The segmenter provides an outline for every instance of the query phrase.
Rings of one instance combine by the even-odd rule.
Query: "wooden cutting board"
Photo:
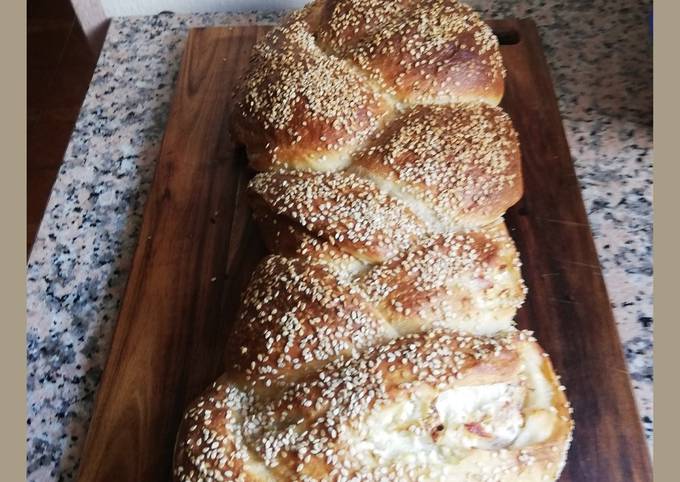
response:
[[[169,481],[176,429],[185,406],[222,371],[228,331],[245,284],[264,251],[243,198],[249,176],[243,152],[234,148],[225,125],[232,102],[231,94],[246,64],[253,44],[272,27],[253,27],[196,29],[190,32],[153,182],[145,210],[139,241],[84,449],[79,478],[83,481]],[[510,115],[521,138],[525,195],[506,215],[507,222],[523,259],[523,274],[529,289],[528,299],[518,315],[519,326],[534,330],[542,346],[550,353],[573,405],[576,429],[562,481],[651,481],[650,462],[619,340],[548,71],[535,25],[530,20],[506,20],[490,22],[502,43],[501,49],[508,72],[503,106]]]

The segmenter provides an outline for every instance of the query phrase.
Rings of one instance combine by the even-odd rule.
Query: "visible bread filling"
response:
[[[362,425],[361,433],[355,435],[362,440],[350,441],[356,455],[365,467],[397,463],[416,464],[442,464],[453,463],[462,458],[469,449],[495,450],[510,446],[520,433],[524,420],[522,410],[526,393],[525,385],[510,383],[497,383],[487,385],[463,386],[445,390],[433,400],[428,396],[418,396],[392,404],[368,416]]]
[[[435,401],[436,411],[443,425],[442,436],[435,441],[440,445],[455,446],[493,450],[510,445],[519,433],[524,420],[522,408],[526,390],[523,385],[504,383],[478,386],[464,386],[444,391]]]
[[[347,441],[352,453],[365,468],[392,465],[420,466],[425,463],[432,466],[454,464],[464,459],[471,450],[493,451],[526,447],[547,441],[553,433],[557,420],[552,403],[553,393],[551,385],[541,370],[542,362],[541,356],[533,350],[523,350],[524,369],[518,378],[510,382],[481,385],[465,385],[445,390],[437,395],[428,388],[417,389],[410,398],[389,404],[365,417],[359,431],[347,431]]]

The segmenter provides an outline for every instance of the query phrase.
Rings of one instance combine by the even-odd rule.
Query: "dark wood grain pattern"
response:
[[[540,343],[550,353],[574,408],[575,428],[574,439],[562,481],[646,481],[652,479],[649,457],[617,331],[570,154],[563,130],[552,84],[535,24],[527,20],[503,22],[504,30],[519,31],[519,43],[501,49],[508,71],[503,107],[509,113],[520,136],[525,184],[525,194],[520,202],[507,213],[506,218],[524,263],[523,274],[530,291],[527,301],[518,316],[519,326],[534,330]]]
[[[85,481],[168,481],[171,473],[171,456],[178,424],[184,408],[221,370],[223,353],[230,317],[222,311],[223,305],[232,310],[253,263],[263,255],[263,249],[248,222],[250,215],[242,198],[246,180],[245,162],[236,159],[225,125],[235,83],[246,65],[253,44],[267,30],[254,28],[193,30],[189,36],[152,186],[149,194],[137,248],[85,445],[79,478]]]
[[[169,481],[175,432],[184,406],[218,375],[228,343],[226,335],[247,279],[264,252],[243,199],[248,176],[243,154],[230,143],[225,124],[232,91],[254,42],[265,32],[264,27],[197,29],[190,33],[134,261],[86,443],[79,479],[85,481]],[[546,64],[534,24],[524,19],[491,22],[501,41],[508,74],[504,108],[509,112],[521,138],[526,193],[521,202],[507,213],[507,222],[524,260],[523,274],[530,289],[528,299],[518,316],[520,326],[533,329],[561,373],[575,410],[576,432],[562,481],[651,481],[651,468],[615,325]]]

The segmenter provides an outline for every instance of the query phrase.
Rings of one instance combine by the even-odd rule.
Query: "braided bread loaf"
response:
[[[478,481],[557,480],[565,461],[573,426],[567,401],[549,360],[530,333],[513,328],[513,318],[525,295],[518,254],[501,215],[523,195],[519,143],[510,119],[497,105],[503,93],[504,70],[496,38],[474,11],[453,0],[317,0],[291,16],[255,47],[230,123],[234,139],[246,147],[250,166],[259,172],[249,184],[249,201],[270,255],[260,263],[246,289],[230,342],[226,372],[187,410],[177,440],[174,475],[176,480],[302,481],[445,480]]]

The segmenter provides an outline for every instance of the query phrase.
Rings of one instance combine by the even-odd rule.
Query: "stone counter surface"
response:
[[[75,480],[96,391],[106,360],[155,164],[189,27],[277,22],[279,14],[255,12],[248,14],[161,15],[113,19],[102,52],[46,210],[28,263],[27,298],[28,479],[32,481]],[[537,23],[552,74],[566,132],[618,327],[642,421],[651,447],[652,441],[653,326],[652,318],[652,64],[648,17],[651,9],[650,1],[534,1],[471,1],[485,18],[530,17]]]

